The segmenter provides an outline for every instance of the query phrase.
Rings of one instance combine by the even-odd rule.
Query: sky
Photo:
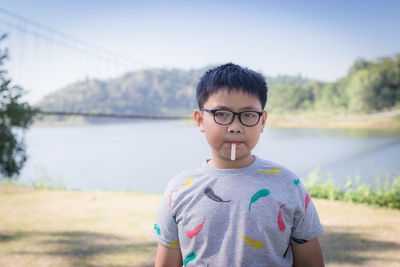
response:
[[[13,81],[28,89],[27,100],[33,102],[75,80],[85,77],[109,78],[127,71],[151,68],[199,68],[211,64],[233,62],[272,76],[281,74],[298,75],[323,81],[334,81],[344,76],[357,57],[371,60],[400,53],[400,1],[357,0],[313,1],[309,0],[251,1],[208,1],[174,1],[82,0],[57,1],[53,0],[0,0],[0,9],[17,15],[130,59],[129,64],[100,59],[66,47],[60,44],[70,42],[69,47],[80,46],[67,40],[59,40],[54,43],[47,41],[59,38],[55,35],[43,39],[26,31],[44,32],[37,27],[0,12],[0,29],[9,33],[9,40],[2,46],[7,45],[10,51],[10,59],[6,66]]]

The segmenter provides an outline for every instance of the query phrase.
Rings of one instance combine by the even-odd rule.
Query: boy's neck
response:
[[[246,167],[250,165],[255,161],[255,157],[252,155],[248,155],[248,156],[234,160],[235,161],[222,159],[216,157],[212,157],[208,162],[209,165],[215,168],[220,169],[235,169],[242,168]]]

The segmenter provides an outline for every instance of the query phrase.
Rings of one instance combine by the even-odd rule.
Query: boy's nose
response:
[[[229,124],[228,131],[231,133],[241,133],[242,131],[242,125],[240,121],[238,116],[235,116],[234,119],[230,125]]]

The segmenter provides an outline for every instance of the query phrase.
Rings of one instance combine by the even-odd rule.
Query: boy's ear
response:
[[[201,110],[197,109],[195,109],[193,113],[193,117],[196,122],[198,126],[200,131],[203,132],[204,132],[203,119],[203,112]]]
[[[266,125],[266,122],[268,115],[267,111],[263,111],[262,118],[261,116],[262,127],[261,131],[262,133]]]

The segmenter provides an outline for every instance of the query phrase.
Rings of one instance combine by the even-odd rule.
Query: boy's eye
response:
[[[244,116],[246,118],[252,118],[256,117],[256,113],[252,112],[245,112],[247,113],[243,113],[242,116]]]
[[[215,111],[215,116],[218,117],[222,118],[226,117],[230,117],[231,115],[231,113],[226,111],[217,111],[216,113]]]

